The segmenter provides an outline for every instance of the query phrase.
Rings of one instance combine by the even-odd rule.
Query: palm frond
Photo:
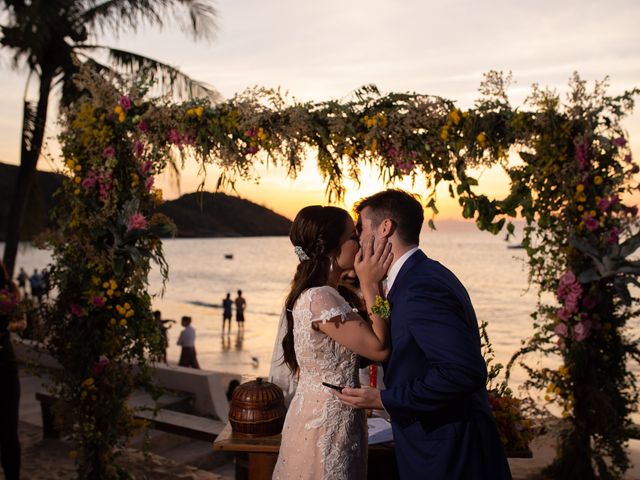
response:
[[[24,115],[23,118],[22,134],[23,140],[23,147],[28,151],[32,151],[34,137],[37,121],[38,123],[37,106],[36,102],[24,101],[23,108]]]
[[[177,21],[183,31],[189,33],[196,39],[212,37],[216,27],[216,18],[217,14],[211,0],[106,0],[89,8],[78,15],[77,21],[92,28],[100,28],[103,32],[108,30],[118,35],[124,28],[136,31],[140,26],[148,25],[162,28],[168,23]]]
[[[162,91],[181,99],[187,98],[206,97],[213,101],[219,100],[222,96],[212,87],[193,79],[178,69],[174,67],[154,59],[135,53],[100,45],[78,45],[76,49],[93,50],[102,50],[107,52],[110,61],[113,65],[116,72],[149,79],[156,82],[157,87]]]

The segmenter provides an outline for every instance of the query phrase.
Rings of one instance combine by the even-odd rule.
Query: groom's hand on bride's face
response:
[[[334,390],[333,394],[340,399],[341,402],[347,405],[357,408],[366,408],[382,410],[384,408],[381,401],[380,390],[371,387],[355,388],[343,387],[341,394]]]

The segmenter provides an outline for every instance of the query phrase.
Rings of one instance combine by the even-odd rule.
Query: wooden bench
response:
[[[147,394],[140,393],[132,396],[128,403],[134,410],[134,418],[149,422],[150,428],[184,436],[194,439],[212,442],[216,439],[225,426],[221,421],[168,409],[171,408],[184,408],[184,404],[192,400],[188,397],[165,394],[158,399],[158,404],[161,408],[154,414],[153,410],[141,409],[152,405]],[[59,438],[59,432],[56,426],[52,408],[58,400],[47,393],[37,392],[35,396],[40,403],[41,409],[44,438]]]

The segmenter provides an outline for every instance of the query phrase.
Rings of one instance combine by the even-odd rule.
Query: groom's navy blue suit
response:
[[[477,320],[467,291],[453,273],[418,250],[408,258],[400,270],[388,295],[391,306],[391,332],[392,352],[384,370],[385,389],[381,393],[382,402],[391,417],[399,471],[402,479],[485,479],[498,480],[511,478],[509,468],[491,412],[485,387],[487,371],[481,351]]]

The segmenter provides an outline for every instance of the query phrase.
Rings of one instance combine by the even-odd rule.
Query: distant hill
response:
[[[244,236],[271,236],[288,235],[291,221],[267,208],[256,204],[250,201],[220,193],[203,192],[186,194],[176,200],[164,202],[158,210],[173,219],[178,228],[178,237]]]
[[[178,228],[178,237],[217,237],[240,236],[271,236],[288,235],[291,221],[267,208],[247,200],[220,193],[203,192],[186,194],[176,200],[164,202],[157,210],[173,219]],[[50,226],[48,214],[55,204],[54,193],[60,185],[64,177],[58,173],[38,172],[35,185],[30,196],[25,223],[21,237],[26,241]],[[0,163],[0,241],[5,240],[6,223],[18,170],[17,166]]]
[[[38,171],[35,182],[30,195],[21,236],[24,241],[29,239],[49,226],[48,213],[54,205],[53,195],[60,185],[64,177],[58,174]],[[0,163],[0,242],[5,240],[6,225],[9,209],[13,195],[18,172],[18,166]]]

